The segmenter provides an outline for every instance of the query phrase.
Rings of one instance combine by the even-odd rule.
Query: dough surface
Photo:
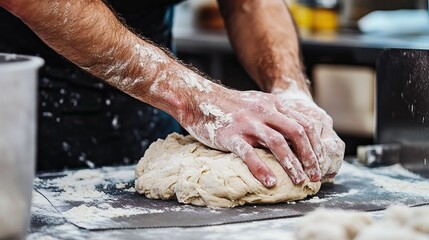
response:
[[[429,235],[429,206],[411,208],[398,205],[400,206],[390,206],[385,212],[383,218],[379,219],[374,219],[366,212],[358,212],[335,209],[319,209],[306,215],[298,224],[296,228],[295,235],[297,240],[329,240],[333,239],[338,240],[400,240],[408,239],[419,240],[427,240]]]
[[[258,155],[273,171],[277,179],[275,187],[268,189],[256,180],[241,159],[231,153],[226,153],[208,148],[190,136],[184,136],[174,133],[163,140],[158,140],[151,145],[137,165],[136,170],[136,181],[135,188],[137,192],[151,199],[171,199],[175,197],[181,203],[213,207],[232,207],[247,204],[284,202],[303,199],[308,196],[316,194],[320,188],[321,182],[310,182],[308,178],[301,185],[294,185],[281,166],[270,152],[260,149],[256,149]]]

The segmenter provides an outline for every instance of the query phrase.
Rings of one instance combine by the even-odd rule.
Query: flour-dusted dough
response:
[[[320,208],[304,217],[297,225],[296,230],[296,239],[299,240],[353,240],[358,234],[363,229],[369,226],[373,221],[371,217],[365,212],[346,211],[337,209],[328,209]]]
[[[265,150],[257,149],[257,154],[270,168],[278,179],[275,187],[269,189],[265,187],[255,179],[243,161],[234,154],[222,152],[208,148],[190,136],[184,136],[173,133],[164,140],[159,140],[152,144],[137,165],[136,170],[136,179],[135,190],[151,199],[171,199],[175,196],[180,203],[214,207],[232,207],[249,203],[273,203],[298,200],[317,193],[320,188],[321,182],[310,182],[308,178],[301,185],[294,185],[284,170],[272,154]]]
[[[298,223],[295,234],[297,240],[329,240],[333,239],[338,240],[402,240],[406,239],[421,240],[428,240],[429,234],[429,206],[411,208],[403,206],[391,206],[386,210],[383,219],[374,220],[367,212],[359,212],[334,209],[319,209],[307,215]]]

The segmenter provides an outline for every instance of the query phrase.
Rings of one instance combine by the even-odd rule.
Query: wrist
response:
[[[182,126],[190,125],[199,119],[201,114],[199,110],[199,105],[203,102],[208,102],[212,99],[215,98],[219,88],[224,88],[221,86],[216,84],[200,75],[194,70],[188,68],[175,61],[174,61],[166,68],[164,73],[160,73],[158,78],[153,82],[149,88],[150,101],[148,103],[161,109],[173,116]]]
[[[283,98],[288,99],[303,100],[307,100],[313,101],[313,99],[311,95],[309,87],[308,80],[303,77],[298,80],[293,79],[288,77],[282,76],[283,77],[277,79],[274,83],[272,88],[270,92],[273,94],[280,96]]]

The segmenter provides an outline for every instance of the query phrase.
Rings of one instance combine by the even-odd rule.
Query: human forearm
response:
[[[236,51],[240,61],[252,78],[256,81],[263,91],[271,92],[274,88],[287,89],[292,81],[296,83],[300,89],[308,93],[308,89],[301,65],[299,53],[299,45],[297,36],[292,19],[283,0],[237,0],[233,1],[225,0],[218,0],[224,17],[231,42]]]
[[[146,41],[136,36],[120,23],[114,15],[102,1],[91,0],[57,1],[46,0],[40,1],[25,1],[15,0],[11,2],[0,0],[0,6],[3,6],[20,18],[50,46],[68,59],[97,77],[141,100],[168,112],[176,118],[194,103],[186,100],[194,94],[195,88],[187,87],[185,77],[194,77],[196,82],[209,82],[183,66],[163,51]]]
[[[312,148],[317,157],[321,171],[322,176],[334,176],[341,165],[345,146],[333,129],[333,121],[326,113],[313,102],[301,65],[298,39],[292,19],[283,0],[237,0],[233,1],[223,0],[218,0],[227,26],[228,34],[242,64],[254,80],[258,83],[262,90],[273,93],[287,112],[286,115],[291,116],[305,129]],[[310,163],[305,160],[309,158],[305,154],[298,157],[305,169],[306,173],[310,176],[313,170]],[[296,145],[293,151],[299,151],[308,147]]]
[[[67,58],[94,75],[135,97],[167,112],[177,119],[188,132],[203,143],[216,149],[233,152],[243,160],[257,179],[267,187],[273,186],[276,180],[271,170],[260,160],[253,147],[263,146],[270,149],[295,183],[301,183],[305,178],[304,169],[311,181],[318,181],[320,177],[320,170],[316,163],[317,155],[312,149],[313,144],[317,150],[318,139],[311,139],[303,132],[315,132],[304,124],[286,109],[284,109],[274,95],[260,92],[242,92],[231,90],[211,82],[194,71],[183,66],[161,50],[127,30],[114,16],[101,0],[66,0],[62,1],[46,0],[0,0],[0,4],[19,17],[49,45]],[[296,157],[290,148],[286,139],[296,148]],[[297,156],[305,162],[304,167],[300,165]]]

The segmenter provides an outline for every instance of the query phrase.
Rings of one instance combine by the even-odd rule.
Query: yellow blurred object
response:
[[[338,26],[338,16],[335,10],[333,9],[327,9],[317,8],[313,10],[312,29],[316,31],[333,31],[337,30]]]
[[[306,33],[312,31],[325,31],[323,32],[336,31],[338,28],[338,17],[337,10],[333,8],[329,9],[329,8],[316,7],[303,4],[298,2],[295,2],[288,5],[289,10],[297,25],[301,32],[302,33]]]
[[[312,8],[309,7],[302,4],[296,3],[294,3],[289,5],[289,9],[298,27],[301,31],[310,31],[312,28],[313,16],[313,12]]]

